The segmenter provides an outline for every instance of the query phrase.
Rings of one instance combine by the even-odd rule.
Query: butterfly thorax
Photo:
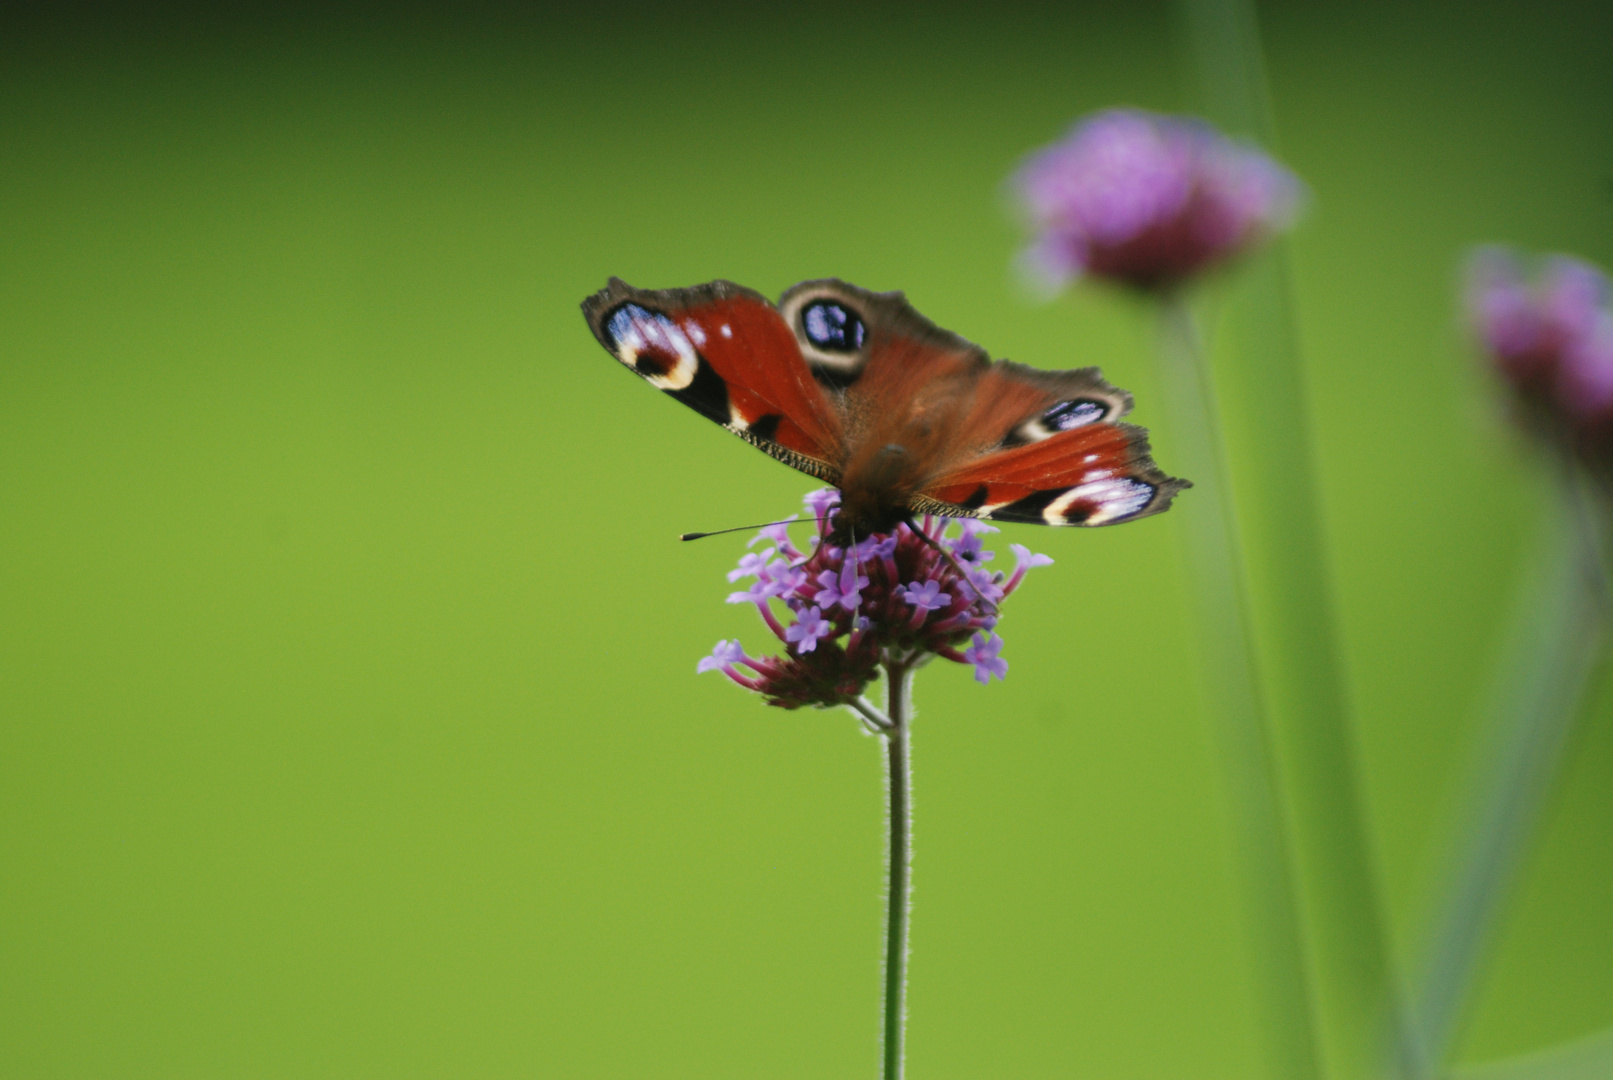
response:
[[[909,501],[919,485],[918,461],[913,451],[903,443],[889,442],[853,457],[848,463],[840,484],[842,499],[830,541],[842,548],[855,539],[875,534],[887,534],[910,516]]]

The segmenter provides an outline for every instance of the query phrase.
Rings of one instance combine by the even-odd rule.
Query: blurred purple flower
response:
[[[1472,324],[1497,373],[1513,393],[1523,423],[1605,470],[1613,463],[1613,317],[1607,276],[1591,264],[1562,255],[1543,259],[1534,275],[1519,256],[1503,248],[1484,248],[1474,253],[1469,264],[1466,300]]]
[[[1078,122],[1064,139],[1031,155],[1014,176],[1013,187],[1037,235],[1023,257],[1025,267],[1038,282],[1054,290],[1085,274],[1146,290],[1167,289],[1254,246],[1290,225],[1302,202],[1303,186],[1289,170],[1257,149],[1231,141],[1202,121],[1127,108],[1101,112]]]
[[[1031,566],[1047,557],[1022,555],[1012,579],[980,566],[994,555],[980,546],[981,535],[997,530],[965,518],[960,537],[944,536],[950,521],[924,518],[921,534],[902,524],[891,533],[864,537],[849,551],[821,541],[833,531],[838,494],[829,488],[806,497],[817,529],[809,554],[800,553],[783,527],[771,526],[763,534],[784,558],[747,554],[731,578],[754,574],[758,579],[749,591],[731,594],[730,602],[753,602],[765,624],[785,647],[783,656],[748,658],[738,642],[723,641],[699,663],[699,671],[720,670],[740,686],[762,693],[770,704],[787,708],[842,705],[857,699],[887,660],[917,666],[936,656],[974,666],[977,679],[1003,678],[1008,663],[999,656],[1003,640],[994,632],[999,616],[995,604],[1021,582],[1028,557]],[[940,544],[961,561],[961,568],[936,549]]]

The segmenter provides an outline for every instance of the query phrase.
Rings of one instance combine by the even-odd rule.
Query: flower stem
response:
[[[1223,761],[1233,837],[1242,865],[1243,904],[1272,1076],[1290,1080],[1315,1080],[1320,1076],[1319,1049],[1289,833],[1258,676],[1242,572],[1242,555],[1225,474],[1212,385],[1190,308],[1179,293],[1161,299],[1160,330],[1163,405],[1172,445],[1170,458],[1196,486],[1179,505],[1202,652],[1201,661],[1210,710]]]
[[[887,716],[891,726],[883,732],[888,757],[887,790],[889,823],[887,917],[884,968],[883,1080],[899,1080],[904,1070],[905,1000],[910,892],[911,814],[909,739],[910,700],[912,669],[905,664],[887,663],[888,684]]]
[[[890,720],[865,698],[861,697],[847,703],[847,707],[857,714],[864,722],[865,728],[871,733],[878,734],[890,729],[892,725]]]
[[[1544,514],[1539,558],[1515,621],[1498,685],[1494,689],[1486,731],[1459,820],[1462,824],[1435,919],[1428,934],[1424,966],[1416,998],[1415,1080],[1444,1075],[1487,945],[1536,828],[1607,635],[1609,610],[1601,551],[1601,507],[1581,489],[1580,479],[1566,467],[1557,505]]]
[[[1447,1074],[1452,1080],[1593,1080],[1613,1075],[1613,1027],[1579,1039],[1513,1057],[1473,1065],[1452,1067]]]
[[[1329,1074],[1343,1080],[1404,1074],[1407,1020],[1392,959],[1361,786],[1315,475],[1308,400],[1284,245],[1274,240],[1268,252],[1248,260],[1232,290],[1227,329],[1237,343],[1221,376],[1231,408],[1224,415],[1233,448],[1252,482],[1238,500],[1247,554],[1251,619],[1260,627],[1267,707],[1282,758],[1309,943],[1320,1032],[1328,1035],[1319,1049]],[[1276,128],[1254,0],[1177,0],[1205,113],[1225,129],[1273,148]]]

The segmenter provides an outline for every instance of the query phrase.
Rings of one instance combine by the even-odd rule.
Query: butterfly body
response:
[[[1152,463],[1143,429],[1118,421],[1131,407],[1130,395],[1107,384],[1095,368],[1051,372],[990,358],[981,348],[931,323],[911,308],[900,293],[874,293],[837,280],[803,282],[787,291],[776,306],[754,291],[723,281],[680,290],[637,290],[614,278],[606,288],[583,302],[583,312],[600,343],[634,373],[776,458],[841,489],[842,499],[832,543],[892,530],[897,523],[925,513],[1058,525],[1108,525],[1163,511],[1186,482],[1168,477]]]

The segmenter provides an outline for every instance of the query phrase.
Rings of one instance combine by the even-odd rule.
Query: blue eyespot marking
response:
[[[807,305],[802,312],[802,323],[807,339],[816,347],[826,351],[851,353],[861,351],[866,339],[866,328],[862,320],[848,308],[834,301],[820,300]]]
[[[1059,431],[1068,430],[1103,419],[1107,411],[1103,403],[1088,399],[1079,399],[1059,403],[1046,411],[1042,416],[1042,422],[1049,428]]]

